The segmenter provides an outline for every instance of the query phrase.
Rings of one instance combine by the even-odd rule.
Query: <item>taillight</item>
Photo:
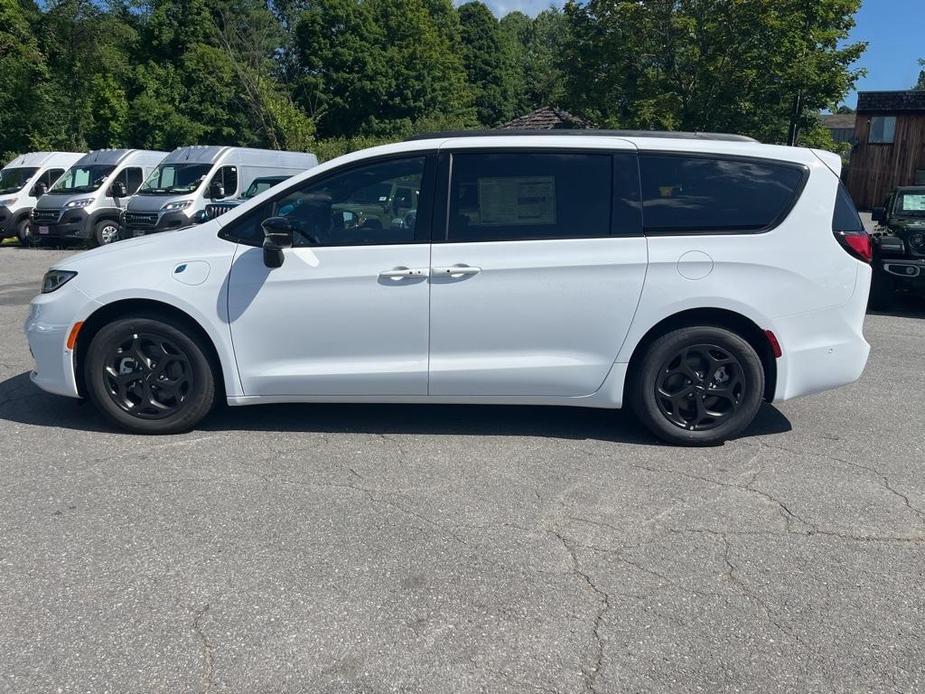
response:
[[[873,250],[871,238],[867,232],[851,232],[835,231],[834,234],[842,247],[852,256],[866,263],[871,263],[873,258]]]

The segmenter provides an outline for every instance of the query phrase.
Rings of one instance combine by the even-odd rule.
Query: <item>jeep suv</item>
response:
[[[897,290],[911,292],[925,296],[925,186],[914,187],[900,187],[889,196],[882,207],[873,209],[873,220],[880,225],[873,234],[874,256],[871,303],[874,308],[888,308]]]

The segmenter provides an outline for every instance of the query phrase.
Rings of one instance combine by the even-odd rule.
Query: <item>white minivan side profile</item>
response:
[[[349,402],[529,404],[631,409],[645,426],[664,441],[687,445],[715,444],[739,435],[750,425],[763,401],[777,402],[849,384],[860,378],[870,351],[862,331],[871,278],[869,238],[840,179],[840,157],[811,149],[763,145],[741,136],[611,131],[434,134],[349,154],[300,174],[201,226],[141,238],[68,257],[48,272],[24,327],[37,365],[31,379],[48,392],[90,400],[116,425],[137,433],[176,433],[194,428],[221,396],[231,405],[292,402]]]

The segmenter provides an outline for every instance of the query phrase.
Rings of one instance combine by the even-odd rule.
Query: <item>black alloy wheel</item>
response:
[[[195,384],[189,357],[175,343],[165,336],[143,332],[126,335],[122,342],[111,347],[105,362],[105,379],[109,396],[118,407],[130,415],[144,419],[161,419],[175,415],[182,407],[185,400]]]
[[[134,433],[149,434],[177,433],[190,430],[208,414],[215,400],[215,368],[209,358],[212,351],[194,326],[167,316],[151,315],[137,318],[120,318],[104,326],[92,337],[84,359],[84,378],[88,397],[110,421]]]
[[[627,403],[647,428],[660,439],[673,444],[701,446],[721,443],[739,434],[749,426],[757,414],[764,397],[765,383],[764,366],[755,348],[739,334],[718,326],[691,326],[673,330],[653,340],[639,357],[634,356],[628,376]]]
[[[655,385],[655,397],[662,414],[676,426],[689,431],[707,431],[717,427],[734,415],[741,404],[745,389],[743,369],[736,357],[719,346],[710,344],[701,344],[683,348],[667,360]]]

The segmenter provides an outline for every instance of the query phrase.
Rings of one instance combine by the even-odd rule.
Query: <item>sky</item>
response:
[[[865,0],[856,17],[857,25],[851,35],[851,41],[866,41],[870,45],[857,65],[868,69],[868,76],[859,81],[857,88],[864,91],[909,89],[916,83],[920,68],[916,60],[925,57],[925,0]],[[485,0],[498,17],[514,10],[521,10],[531,17],[553,5],[561,6],[563,1],[537,0]],[[846,97],[845,103],[854,108],[857,102],[856,90]]]

